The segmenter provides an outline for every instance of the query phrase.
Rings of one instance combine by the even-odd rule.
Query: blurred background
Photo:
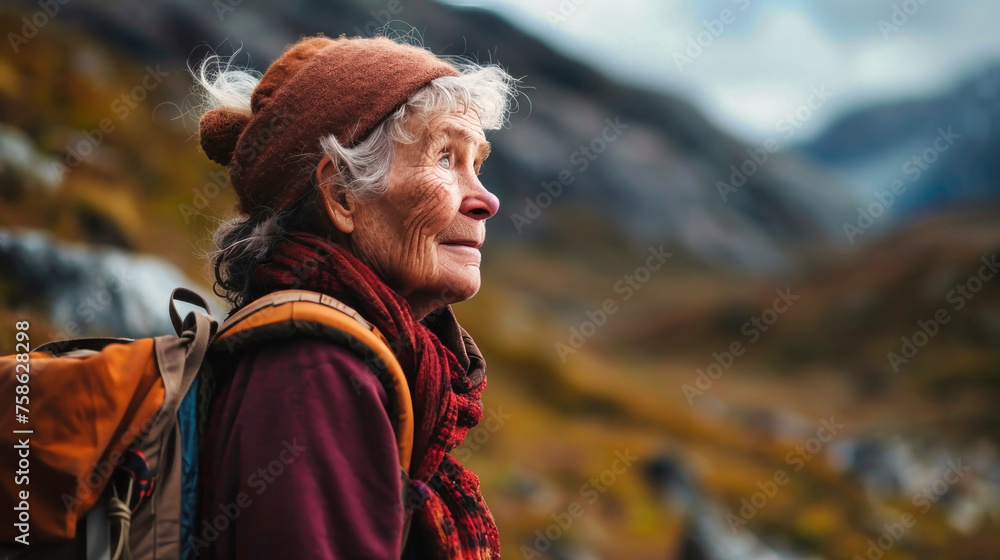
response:
[[[32,342],[91,335],[145,336],[171,332],[165,306],[170,289],[183,285],[211,294],[211,276],[203,258],[212,230],[233,211],[234,197],[225,172],[199,152],[187,68],[214,51],[261,70],[302,34],[411,34],[436,53],[497,62],[522,79],[524,93],[507,129],[488,133],[494,148],[482,179],[501,199],[500,213],[489,222],[481,294],[455,309],[490,363],[485,422],[453,453],[476,472],[499,526],[505,558],[586,559],[991,559],[1000,557],[1000,296],[1000,144],[1000,13],[992,2],[927,0],[498,0],[439,2],[420,0],[161,1],[7,0],[0,11],[5,43],[0,50],[0,353],[13,353],[13,322],[30,317]]]

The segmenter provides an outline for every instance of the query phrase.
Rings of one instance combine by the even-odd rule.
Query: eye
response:
[[[446,155],[439,160],[439,165],[445,169],[450,169],[451,162],[450,157],[450,155]]]

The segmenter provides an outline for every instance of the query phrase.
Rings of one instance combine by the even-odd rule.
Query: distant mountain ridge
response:
[[[824,134],[801,148],[808,157],[832,169],[855,188],[864,201],[870,201],[870,193],[878,189],[887,189],[893,180],[903,180],[908,187],[905,196],[900,196],[891,210],[895,220],[908,220],[915,216],[965,208],[1000,205],[1000,64],[971,77],[957,87],[941,95],[924,99],[882,103],[854,111],[833,124]],[[943,131],[956,136],[953,149],[941,150],[933,144]]]

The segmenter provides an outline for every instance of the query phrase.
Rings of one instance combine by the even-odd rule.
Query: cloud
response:
[[[838,96],[802,129],[800,141],[818,132],[838,114],[858,105],[905,96],[920,96],[946,89],[986,64],[1000,63],[1000,12],[993,3],[969,0],[881,0],[703,0],[451,0],[457,4],[482,6],[496,11],[570,55],[585,60],[619,79],[681,94],[697,104],[718,126],[751,143],[773,134],[774,123],[807,97],[812,86],[828,85]],[[723,10],[731,10],[731,20],[692,63],[679,68],[673,55],[683,53],[690,40],[720,18]],[[897,8],[908,20],[886,39],[879,27],[879,20],[891,22]],[[550,19],[561,11],[569,14],[553,24]]]

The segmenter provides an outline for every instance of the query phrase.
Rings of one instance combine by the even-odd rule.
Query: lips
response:
[[[451,240],[441,243],[442,245],[461,246],[469,247],[474,249],[478,249],[483,245],[482,241],[475,240],[469,239],[461,239],[457,240]]]

